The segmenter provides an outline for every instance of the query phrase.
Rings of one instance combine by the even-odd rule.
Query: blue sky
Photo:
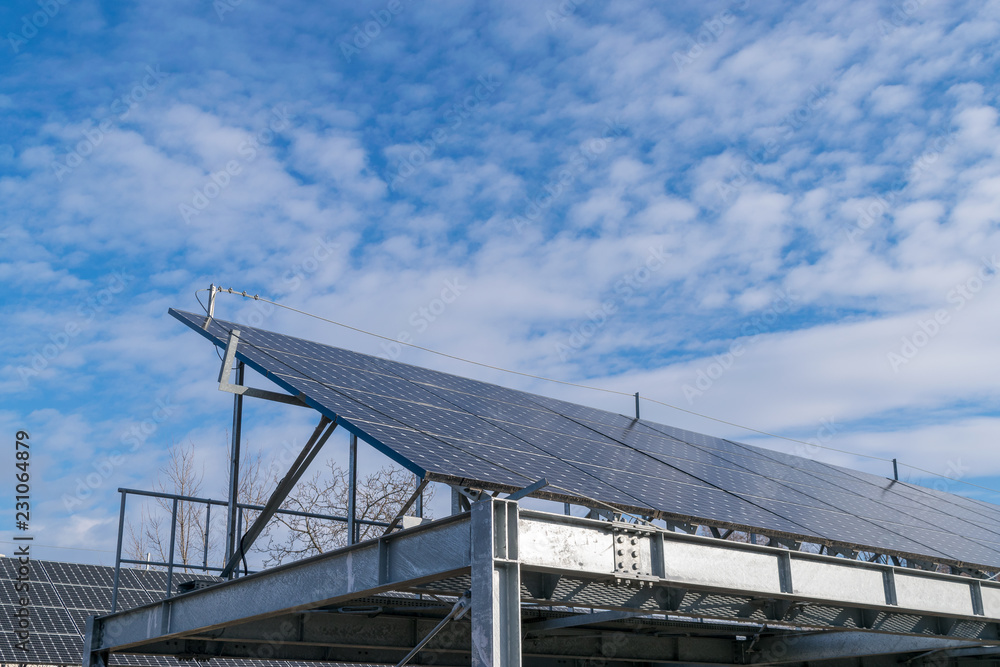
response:
[[[209,0],[144,3],[43,0],[0,7],[0,275],[5,326],[0,331],[0,430],[9,444],[22,428],[33,436],[33,524],[40,558],[109,563],[117,519],[117,486],[150,487],[172,444],[196,443],[206,473],[205,494],[221,495],[231,400],[213,385],[219,360],[208,344],[165,314],[168,307],[198,310],[193,292],[215,282],[423,346],[516,370],[643,395],[764,431],[904,463],[987,486],[1000,487],[997,335],[1000,318],[1000,129],[998,125],[998,2],[708,2],[678,7],[655,3],[513,2],[495,4],[380,0],[355,7],[293,1]],[[370,353],[393,353],[382,341],[224,294],[218,315]],[[889,475],[884,462],[788,443],[649,403],[643,417]],[[630,399],[528,380],[402,348],[399,359],[627,413]],[[269,450],[307,437],[312,420],[304,412],[254,404],[246,421],[249,446]],[[999,502],[998,495],[940,479],[937,487]],[[9,552],[13,514],[5,510],[0,551]],[[902,479],[932,481],[903,466]]]

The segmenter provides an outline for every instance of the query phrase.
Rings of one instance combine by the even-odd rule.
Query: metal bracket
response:
[[[221,291],[221,287],[217,290],[213,282],[209,289],[209,299],[207,316],[202,328],[207,331],[208,330],[214,316],[215,302],[215,298],[218,292]]]
[[[471,591],[467,591],[456,603],[448,614],[395,666],[398,667],[403,667],[435,636],[451,621],[460,619],[470,610]]]
[[[648,553],[648,541],[639,542],[641,537],[651,535],[653,531],[638,529],[630,524],[612,524],[611,528],[614,544],[614,551],[615,573],[616,577],[637,578],[649,578],[653,576],[652,566],[653,554]]]
[[[386,535],[393,531],[397,524],[402,520],[406,513],[424,490],[430,480],[423,478],[417,487],[414,492],[407,501],[401,508],[395,517],[390,521],[383,534]]]
[[[304,401],[305,395],[295,396],[264,390],[237,385],[230,383],[229,378],[239,341],[240,331],[234,329],[230,334],[219,376],[219,390],[238,395],[264,399],[287,404],[305,407],[309,407]]]
[[[548,485],[547,479],[543,478],[530,485],[512,493],[507,496],[507,500],[517,501]]]
[[[541,634],[553,630],[598,624],[637,618],[651,615],[648,611],[605,611],[592,613],[578,613],[572,616],[543,620],[522,626],[522,634]]]

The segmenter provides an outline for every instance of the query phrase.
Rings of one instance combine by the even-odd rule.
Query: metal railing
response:
[[[228,501],[125,488],[118,488],[121,495],[120,511],[111,607],[111,613],[116,613],[121,569],[122,564],[154,566],[167,568],[167,575],[164,600],[173,596],[173,576],[175,567],[209,573],[223,571],[223,566],[209,566],[209,535],[212,506],[228,507]],[[166,562],[122,558],[122,552],[127,498],[130,495],[146,497],[171,501],[171,516],[168,558]],[[174,561],[175,554],[178,510],[181,502],[186,502],[206,505],[205,524],[205,531],[201,564]],[[274,513],[315,519],[351,523],[347,517],[320,514],[291,510],[279,509]],[[237,503],[237,535],[242,533],[244,511],[264,511],[264,506],[241,503]],[[360,532],[359,527],[363,525],[387,527],[391,524],[386,522],[355,518],[353,522],[356,531]]]

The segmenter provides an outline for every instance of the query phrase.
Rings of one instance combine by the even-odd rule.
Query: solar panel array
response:
[[[20,606],[18,600],[25,592],[14,589],[18,579],[18,561],[14,558],[0,558],[0,656],[5,664],[24,663],[51,665],[80,665],[87,616],[106,614],[110,611],[114,571],[113,567],[44,561],[31,561],[28,596],[31,627],[27,654],[13,646],[17,642],[13,630],[17,625],[16,613]],[[162,571],[121,569],[118,609],[127,609],[162,599],[165,595],[167,573]],[[167,663],[162,659],[129,656],[124,664],[162,667]],[[194,579],[218,580],[209,576],[174,572],[174,593],[178,592],[177,584]]]
[[[590,499],[634,511],[667,514],[709,524],[740,526],[765,532],[867,548],[871,550],[989,568],[1000,567],[1000,506],[815,461],[609,412],[216,319],[204,329],[205,316],[170,309],[171,314],[224,349],[233,329],[241,331],[237,357],[294,395],[305,394],[308,403],[411,470],[435,480],[454,480],[490,488],[522,488],[545,476],[548,496],[569,500]]]

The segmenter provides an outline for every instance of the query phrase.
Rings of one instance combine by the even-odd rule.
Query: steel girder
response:
[[[648,527],[521,510],[514,501],[485,498],[463,513],[329,553],[127,611],[93,619],[87,635],[83,667],[100,667],[113,652],[365,662],[384,662],[409,651],[440,619],[424,612],[399,610],[369,618],[343,609],[354,600],[386,592],[429,593],[433,589],[460,594],[471,588],[471,614],[430,641],[425,650],[441,664],[511,667],[557,656],[572,661],[597,657],[627,663],[771,664],[855,658],[988,645],[1000,639],[1000,583],[662,531]],[[736,623],[712,637],[673,637],[668,629],[648,630],[668,615],[750,622],[762,629],[752,638]],[[526,621],[536,603],[654,615],[659,621],[604,614],[543,625]],[[802,637],[802,628],[851,631]],[[394,641],[380,644],[362,639],[380,632]]]

